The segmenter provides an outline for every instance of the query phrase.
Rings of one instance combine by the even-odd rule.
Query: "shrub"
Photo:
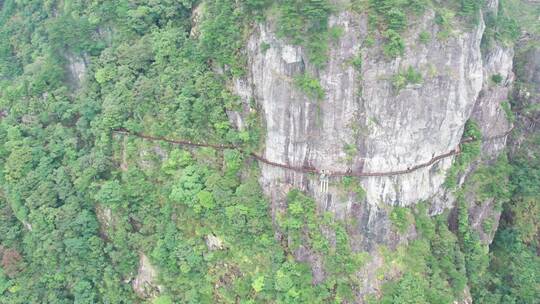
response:
[[[414,12],[418,14],[423,13],[428,6],[429,6],[430,2],[429,0],[409,0],[408,3],[409,8]]]
[[[426,202],[421,202],[416,205],[414,212],[415,224],[417,230],[421,235],[423,237],[429,240],[431,240],[435,237],[436,233],[436,228],[434,223],[429,215],[428,211],[428,207]]]
[[[383,35],[386,39],[384,49],[385,55],[392,58],[402,55],[405,47],[402,37],[400,35],[407,27],[408,16],[412,14],[422,14],[430,3],[430,0],[367,0],[368,8],[365,7],[365,3],[360,4],[361,0],[356,0],[353,6],[356,11],[363,11],[368,10],[368,28],[370,32],[379,29],[383,31]]]
[[[279,215],[277,222],[281,230],[285,233],[291,248],[296,250],[300,245],[307,246],[322,257],[322,261],[326,270],[327,279],[325,283],[321,285],[329,289],[326,293],[333,289],[333,294],[326,295],[338,299],[352,300],[353,296],[352,292],[357,283],[355,272],[366,262],[368,255],[364,253],[353,253],[344,223],[334,218],[333,214],[328,212],[321,214],[317,212],[314,200],[295,189],[289,192],[287,196],[287,209]],[[323,303],[327,301],[303,301],[287,301],[279,303]],[[334,236],[332,241],[328,239],[327,231],[333,231]],[[283,285],[291,286],[294,282],[290,281]],[[279,289],[287,290],[291,288],[287,287]]]
[[[323,68],[328,58],[328,43],[329,39],[328,36],[328,32],[319,32],[321,33],[312,34],[307,41],[302,44],[306,47],[307,56],[310,61],[310,63],[319,68]]]
[[[374,45],[375,44],[375,40],[373,36],[372,35],[368,35],[364,41],[364,43],[366,47],[370,47]]]
[[[422,31],[419,35],[419,41],[424,44],[426,44],[430,42],[431,40],[431,35],[430,33],[426,31]]]
[[[335,43],[339,42],[339,39],[343,36],[344,32],[344,31],[343,27],[339,26],[334,26],[330,28],[328,32],[330,40]]]
[[[491,232],[493,228],[494,222],[492,218],[488,218],[484,220],[482,224],[483,231],[486,233],[491,233]]]
[[[335,28],[329,31],[328,24],[328,19],[333,9],[332,5],[326,0],[315,1],[303,0],[297,0],[293,1],[280,1],[278,5],[279,14],[278,21],[278,29],[277,34],[282,37],[286,37],[290,39],[292,43],[306,47],[308,57],[313,65],[322,68],[327,59],[327,55],[328,43],[331,38],[339,37],[340,33],[339,28]]]
[[[511,173],[512,167],[508,164],[508,160],[505,154],[502,154],[493,165],[479,167],[470,178],[469,181],[475,186],[476,190],[477,199],[483,201],[489,198],[494,198],[497,204],[496,206],[503,202],[507,202],[511,196],[511,187],[508,181],[508,177]]]
[[[388,28],[399,32],[405,29],[407,23],[407,19],[405,14],[404,14],[402,10],[399,9],[394,7],[395,8],[390,9],[386,14],[386,16],[388,24]]]
[[[503,79],[503,78],[500,74],[496,74],[491,76],[491,80],[496,84],[501,84],[501,83]]]
[[[359,54],[355,56],[351,61],[352,66],[358,71],[361,71],[363,60],[362,62],[362,58],[360,54]]]
[[[417,71],[411,66],[409,66],[406,71],[405,76],[408,83],[418,84],[422,82],[422,77],[421,73]]]
[[[383,49],[385,55],[392,58],[399,57],[397,56],[403,55],[405,48],[405,44],[401,36],[395,30],[389,29],[385,31],[383,35],[386,39],[386,43]]]
[[[361,199],[365,198],[366,193],[362,186],[361,187],[360,180],[356,177],[346,176],[342,178],[342,184],[346,192],[351,192],[355,194],[356,194],[358,200],[363,200]]]
[[[504,101],[500,104],[501,106],[501,107],[505,113],[505,115],[508,121],[511,123],[515,122],[515,114],[512,112],[510,104],[508,101]]]
[[[347,163],[351,163],[355,156],[357,155],[358,151],[357,146],[353,144],[345,144],[343,148],[345,153],[346,153],[346,159]]]
[[[263,42],[262,42],[260,46],[260,49],[263,54],[266,53],[267,50],[270,49],[271,45],[269,43]]]
[[[409,66],[405,71],[401,71],[397,74],[393,76],[392,81],[393,88],[399,91],[409,84],[419,84],[423,81],[421,73],[417,71],[411,66]]]
[[[404,233],[407,229],[411,223],[411,216],[409,208],[396,206],[392,210],[390,214],[390,219],[393,224],[400,233]]]
[[[156,298],[155,298],[152,303],[155,304],[171,304],[173,303],[170,297],[168,296],[160,296]]]
[[[302,74],[294,77],[294,82],[297,87],[309,97],[320,100],[324,98],[325,94],[324,90],[317,79],[313,78],[306,74]]]
[[[449,37],[451,32],[451,21],[453,20],[454,16],[454,12],[444,8],[442,9],[437,10],[435,18],[435,22],[439,25],[439,31],[437,35],[438,39],[445,39]]]
[[[392,85],[395,90],[398,91],[404,88],[407,84],[406,79],[404,75],[400,73],[396,74],[392,77]]]
[[[497,18],[495,37],[497,40],[509,43],[516,41],[519,37],[521,33],[520,28],[516,20],[510,17],[504,16],[501,12]]]
[[[480,130],[477,124],[473,120],[468,120],[465,126],[465,129],[462,138],[472,138],[473,141],[461,145],[461,152],[456,158],[451,168],[447,171],[447,175],[444,184],[445,187],[449,189],[455,189],[457,186],[457,179],[459,174],[463,172],[466,168],[473,160],[479,156],[481,149],[481,139],[482,135]]]
[[[466,16],[473,17],[477,17],[478,14],[481,6],[483,2],[482,0],[461,0],[461,7],[460,11],[461,15]]]

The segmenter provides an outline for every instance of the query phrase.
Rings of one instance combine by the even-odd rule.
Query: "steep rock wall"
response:
[[[250,111],[250,101],[256,100],[266,126],[264,156],[271,161],[298,167],[306,166],[331,172],[383,172],[407,169],[458,147],[467,120],[471,118],[477,121],[485,137],[499,136],[511,128],[500,103],[506,99],[512,83],[512,49],[499,45],[482,55],[481,44],[484,27],[482,18],[477,26],[470,28],[456,25],[447,40],[435,39],[440,30],[435,20],[435,12],[430,11],[415,20],[404,35],[407,50],[403,56],[390,60],[382,54],[382,38],[378,36],[374,46],[364,47],[367,34],[367,16],[344,11],[330,18],[330,25],[343,28],[343,36],[330,46],[329,60],[324,69],[317,69],[311,65],[303,49],[278,38],[272,22],[259,24],[247,41],[248,76],[235,81],[234,90],[243,99],[246,111]],[[441,186],[454,158],[450,157],[408,174],[386,177],[363,177],[360,182],[367,194],[364,199],[343,191],[340,178],[332,178],[328,193],[321,193],[317,177],[263,164],[260,183],[270,199],[273,214],[286,205],[285,195],[293,187],[300,188],[314,197],[320,210],[331,211],[339,217],[355,219],[355,225],[348,230],[354,251],[370,251],[372,259],[357,275],[364,285],[357,298],[379,290],[381,282],[376,278],[375,271],[383,262],[375,249],[380,245],[394,247],[416,237],[413,227],[402,234],[395,231],[389,219],[389,205],[409,206],[423,200],[429,200],[431,213],[436,214],[454,206],[454,197]],[[321,101],[310,98],[295,85],[295,77],[304,73],[318,78],[326,96]],[[411,66],[423,75],[423,84],[409,85],[398,91],[392,84],[391,77]],[[317,256],[307,248],[301,247],[295,254],[298,260],[310,262],[316,283],[325,276]],[[505,148],[506,136],[483,143],[483,155],[492,160]],[[497,217],[489,201],[483,208],[471,210],[472,217],[478,217],[472,224],[480,227],[484,217]],[[426,30],[434,38],[426,44],[418,43],[418,35]],[[504,81],[496,85],[489,81],[493,74],[500,74]],[[361,56],[363,64],[359,70],[350,63],[357,56]],[[240,128],[243,124],[242,115],[234,115],[233,119]],[[486,242],[490,242],[493,235],[485,235]],[[354,146],[355,154],[345,151]]]
[[[513,68],[514,48],[495,40],[491,47],[483,50],[483,80],[482,89],[476,102],[471,117],[479,126],[483,137],[481,158],[471,169],[479,165],[493,163],[507,146],[507,138],[514,126],[509,113],[505,113],[504,104],[509,108],[508,98],[513,88],[514,77]],[[469,205],[468,209],[470,226],[478,233],[483,243],[488,244],[492,242],[501,214],[495,199],[491,198],[481,202],[476,201],[474,193],[469,193],[467,201]],[[497,16],[499,2],[495,0],[491,0],[486,3],[485,13],[491,13]],[[484,231],[484,224],[487,220],[494,223],[489,231]]]
[[[362,44],[368,32],[366,16],[345,11],[331,18],[330,25],[343,27],[344,33],[339,41],[331,46],[328,65],[320,71],[311,66],[302,48],[288,44],[277,37],[271,23],[259,25],[249,39],[247,46],[249,65],[249,76],[236,81],[236,92],[247,102],[253,97],[261,107],[266,125],[266,138],[264,156],[271,161],[298,166],[308,166],[327,171],[380,172],[406,169],[428,161],[434,156],[446,153],[459,145],[465,123],[470,116],[483,83],[483,73],[480,43],[484,27],[482,22],[472,30],[456,32],[444,41],[433,39],[425,45],[419,44],[416,39],[421,31],[429,31],[434,38],[438,31],[434,12],[430,11],[416,21],[406,34],[407,46],[405,56],[392,60],[383,57],[380,45],[365,49]],[[365,209],[376,210],[386,205],[409,205],[435,196],[440,192],[446,170],[451,164],[453,158],[447,158],[433,165],[408,174],[390,177],[374,177],[362,178],[361,183],[367,193]],[[351,198],[340,199],[339,179],[333,179],[328,194],[318,192],[318,180],[303,174],[263,165],[261,184],[276,207],[283,203],[283,193],[291,187],[298,187],[311,193],[317,200],[321,209],[331,210],[342,217],[354,212],[357,204],[364,204]],[[324,99],[318,101],[308,97],[295,86],[294,77],[302,73],[316,75],[326,93]],[[421,72],[424,79],[422,85],[410,85],[399,91],[392,87],[391,77],[410,66]],[[349,62],[359,54],[364,64],[359,72]],[[345,145],[354,146],[357,151],[356,155],[346,154]],[[450,204],[441,200],[434,208],[440,210]],[[369,212],[368,221],[375,221],[377,212]],[[262,51],[262,44],[270,45],[269,49]]]

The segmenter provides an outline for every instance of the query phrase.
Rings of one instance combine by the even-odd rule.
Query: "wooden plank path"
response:
[[[225,144],[214,144],[201,142],[197,142],[185,140],[178,140],[161,137],[153,136],[121,128],[112,131],[114,133],[135,136],[146,140],[164,142],[182,146],[201,147],[209,147],[220,150],[229,149],[235,149],[245,154],[249,155],[255,159],[265,164],[301,173],[308,173],[321,174],[322,172],[312,167],[300,167],[271,161],[253,152],[247,151],[240,146]],[[357,172],[347,171],[325,172],[326,176],[333,177],[343,177],[347,176],[356,177],[377,177],[394,176],[406,174],[413,172],[422,168],[428,167],[446,158],[461,154],[461,145],[473,142],[478,139],[470,137],[461,140],[457,147],[449,152],[432,157],[430,160],[416,165],[403,170],[388,171],[382,172]],[[484,142],[504,138],[513,130],[513,127],[503,134],[482,139],[481,141]]]

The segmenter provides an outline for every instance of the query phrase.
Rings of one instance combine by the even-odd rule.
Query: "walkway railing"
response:
[[[220,150],[227,149],[236,149],[246,154],[263,163],[268,165],[302,173],[309,173],[320,174],[323,172],[315,168],[303,166],[301,167],[275,162],[267,159],[253,152],[247,151],[240,146],[223,144],[215,144],[182,140],[169,139],[169,138],[153,136],[121,128],[113,131],[115,133],[135,136],[147,140],[165,142],[181,146],[204,147],[209,147]],[[472,142],[478,139],[470,137],[461,140],[457,147],[449,152],[432,157],[428,162],[421,163],[403,170],[388,171],[382,172],[366,172],[338,171],[334,172],[325,170],[325,174],[330,177],[341,177],[345,176],[358,177],[376,177],[393,176],[411,173],[422,168],[428,167],[446,158],[461,154],[461,145]],[[494,140],[506,137],[513,129],[513,127],[503,134],[481,139],[482,142]]]

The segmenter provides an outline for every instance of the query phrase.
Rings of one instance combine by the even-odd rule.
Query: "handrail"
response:
[[[128,130],[124,128],[114,129],[113,133],[130,135],[152,141],[160,141],[183,146],[204,147],[209,147],[220,150],[227,149],[236,149],[250,156],[259,161],[268,165],[302,173],[311,173],[320,174],[322,172],[312,167],[301,167],[275,162],[267,159],[262,156],[250,151],[247,151],[240,146],[224,144],[215,144],[182,140],[176,140],[163,137],[158,137]],[[472,136],[461,140],[457,147],[449,152],[432,157],[429,161],[415,165],[406,169],[402,170],[379,172],[355,172],[349,171],[325,172],[326,175],[332,177],[342,177],[346,176],[357,177],[376,177],[393,176],[407,174],[420,169],[433,165],[441,160],[461,153],[461,145],[478,140]],[[503,134],[481,139],[484,142],[506,137],[512,131],[514,126]]]

